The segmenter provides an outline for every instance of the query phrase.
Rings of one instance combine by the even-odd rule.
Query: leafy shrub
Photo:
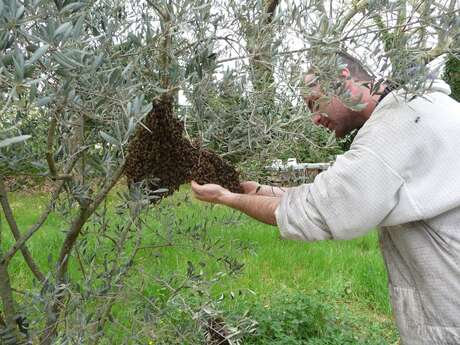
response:
[[[450,85],[452,93],[451,96],[456,100],[460,102],[460,58],[453,55],[451,55],[447,61],[445,68],[445,72],[443,76],[444,80]]]
[[[295,293],[276,297],[269,306],[255,305],[251,310],[250,315],[258,324],[256,332],[247,336],[243,343],[250,345],[260,345],[264,344],[279,345],[344,345],[348,344],[364,345],[389,344],[384,336],[380,334],[373,324],[369,324],[369,334],[357,334],[356,329],[359,322],[365,322],[340,313],[338,309],[331,304],[324,301],[326,294],[306,295],[302,293]]]

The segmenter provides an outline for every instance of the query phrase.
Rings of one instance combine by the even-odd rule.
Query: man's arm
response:
[[[240,184],[245,194],[252,195],[266,196],[273,197],[279,197],[283,195],[286,191],[290,189],[289,187],[281,187],[266,185],[262,185],[254,181],[245,181]]]
[[[220,199],[220,203],[238,210],[261,222],[272,225],[277,225],[275,214],[276,209],[279,203],[279,197],[273,197],[257,195],[250,195],[233,193],[229,192],[222,195]]]
[[[277,197],[264,196],[256,194],[243,194],[233,193],[218,185],[212,184],[200,185],[193,181],[192,181],[191,186],[196,198],[200,200],[213,203],[217,203],[231,207],[240,211],[261,222],[272,225],[277,225],[276,221],[275,212],[279,203],[279,198]]]

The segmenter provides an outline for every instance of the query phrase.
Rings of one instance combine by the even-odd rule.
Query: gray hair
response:
[[[340,59],[347,67],[350,72],[352,78],[361,81],[371,81],[375,79],[375,76],[367,69],[363,65],[360,61],[349,54],[343,51],[337,53]]]

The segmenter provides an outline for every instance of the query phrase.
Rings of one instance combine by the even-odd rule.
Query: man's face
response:
[[[357,113],[344,106],[344,104],[335,96],[327,98],[321,90],[319,85],[315,83],[315,77],[312,73],[305,76],[305,82],[308,87],[309,85],[309,94],[303,97],[313,115],[312,116],[312,120],[314,124],[322,126],[330,130],[335,132],[336,137],[340,138],[357,128],[361,127],[364,122],[357,114]],[[346,81],[346,87],[351,89],[351,81]]]

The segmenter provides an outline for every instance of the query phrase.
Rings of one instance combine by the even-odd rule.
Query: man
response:
[[[354,129],[359,129],[349,151],[338,157],[334,165],[326,171],[318,175],[313,183],[287,189],[274,189],[251,182],[242,183],[244,194],[235,194],[217,185],[198,185],[192,181],[192,190],[198,199],[235,208],[262,222],[278,226],[283,238],[311,241],[331,239],[349,239],[364,235],[375,227],[379,227],[379,238],[389,277],[389,287],[395,319],[404,345],[447,345],[460,344],[460,105],[447,95],[451,92],[448,85],[441,81],[435,81],[424,97],[405,97],[401,91],[385,92],[381,95],[372,94],[352,71],[360,68],[350,59],[342,73],[342,80],[353,98],[361,97],[366,106],[362,111],[351,111],[335,97],[328,103],[317,104],[314,109],[313,121],[334,131],[339,138]],[[314,101],[321,98],[321,89],[315,85],[314,92],[306,98],[312,108]],[[307,82],[313,81],[314,75],[307,75]]]

